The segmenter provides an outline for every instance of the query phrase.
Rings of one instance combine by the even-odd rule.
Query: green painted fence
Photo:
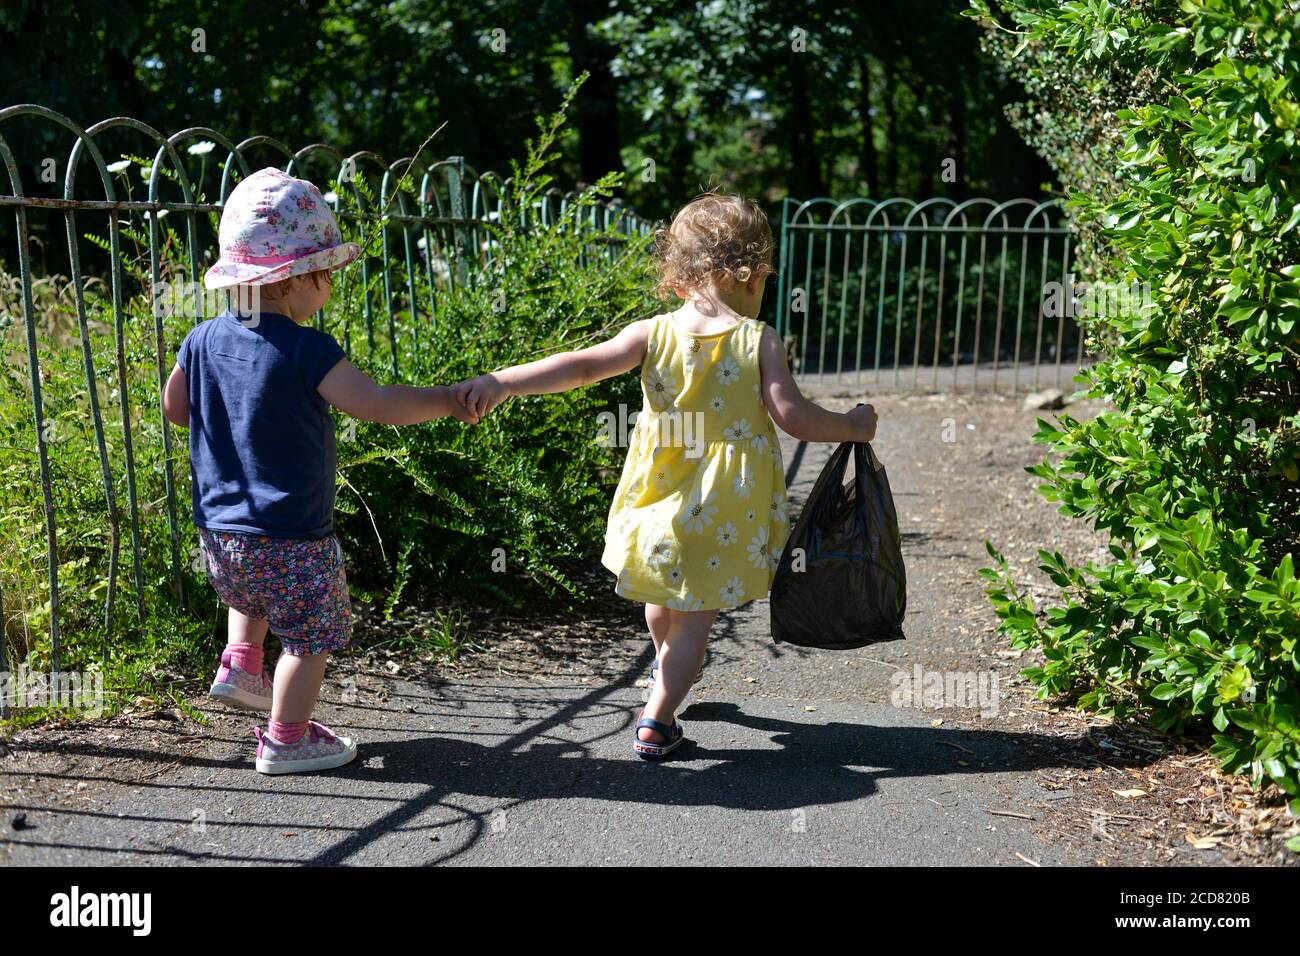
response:
[[[880,200],[785,199],[780,233],[777,330],[792,338],[791,351],[801,376],[912,390],[1007,388],[1014,392],[1024,386],[1063,385],[1087,359],[1082,325],[1066,309],[1047,310],[1049,283],[1069,284],[1072,239],[1056,200],[931,199],[923,201],[895,198]]]

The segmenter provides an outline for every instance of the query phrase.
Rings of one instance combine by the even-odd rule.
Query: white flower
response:
[[[125,159],[107,165],[106,170],[113,174],[121,173],[127,170],[131,165],[131,161]]]
[[[141,166],[141,176],[142,180],[148,180],[151,178],[153,170],[152,166]]]
[[[161,219],[167,216],[169,211],[165,209],[158,210],[157,218]],[[147,210],[143,214],[144,218],[147,220],[151,218],[151,211]]]
[[[755,451],[759,454],[767,454],[769,447],[769,438],[764,434],[758,434],[753,437],[753,444]]]
[[[652,474],[652,481],[657,492],[661,494],[665,494],[672,489],[674,482],[673,476],[667,468],[662,467],[655,470]]]
[[[655,369],[647,373],[645,381],[645,392],[652,406],[658,409],[663,409],[671,407],[679,389],[678,383],[668,370]]]
[[[702,350],[701,343],[697,340],[692,340],[690,344],[686,347],[686,355],[685,366],[688,370],[692,370],[703,367],[705,363],[705,358]]]
[[[707,562],[707,566],[710,571],[717,571],[721,564],[721,560],[719,556],[715,555],[709,558]]]
[[[339,201],[338,194],[332,190],[323,194],[323,200],[328,204],[335,207]],[[421,236],[417,243],[417,248],[422,250],[426,248],[427,242],[425,236]]]
[[[711,527],[713,523],[713,515],[718,514],[719,508],[714,503],[717,497],[716,492],[711,492],[707,498],[701,499],[701,490],[697,488],[692,493],[679,517],[687,533],[703,534],[706,527]]]
[[[772,516],[776,521],[785,522],[788,520],[788,500],[785,495],[778,491],[773,493],[771,507]]]
[[[685,595],[679,598],[673,598],[669,599],[666,606],[671,609],[681,611],[699,611],[702,607],[702,600]]]
[[[745,593],[741,579],[738,577],[734,577],[729,581],[720,590],[720,594],[723,605],[727,607],[736,607],[744,597]]]
[[[655,545],[647,559],[647,564],[652,568],[660,570],[674,563],[676,559],[671,541],[664,540]]]
[[[730,385],[736,383],[740,377],[740,369],[734,359],[729,356],[718,365],[717,374],[719,381],[724,385]]]
[[[724,430],[724,437],[729,441],[738,441],[751,438],[753,434],[750,424],[747,419],[741,419],[734,422]]]
[[[216,144],[210,141],[199,141],[190,146],[187,151],[190,155],[199,156],[204,156],[210,153],[214,149]]]
[[[768,530],[766,526],[761,526],[748,547],[749,560],[756,568],[763,568],[770,567],[771,559]]]
[[[719,395],[714,395],[709,401],[709,406],[712,411],[717,412],[722,412],[724,409],[726,404],[724,399]]]
[[[717,542],[722,545],[729,545],[737,543],[738,539],[738,532],[736,526],[731,521],[726,524],[719,527],[716,534]]]
[[[667,573],[668,581],[673,585],[679,585],[682,578],[682,574],[680,567],[674,566]]]
[[[733,488],[736,495],[743,498],[749,498],[755,484],[755,479],[752,471],[746,466],[742,466],[739,475],[734,479]]]
[[[616,584],[615,592],[622,596],[628,594],[630,587],[630,582],[628,579],[628,571],[624,570],[619,573]]]

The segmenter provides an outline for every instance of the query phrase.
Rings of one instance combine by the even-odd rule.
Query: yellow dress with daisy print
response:
[[[616,592],[628,599],[688,611],[733,608],[766,596],[790,527],[782,458],[775,428],[760,395],[759,346],[764,324],[750,318],[720,333],[689,333],[666,314],[652,319],[641,376],[644,400],[630,436],[626,460],[609,517],[602,564],[617,575]]]

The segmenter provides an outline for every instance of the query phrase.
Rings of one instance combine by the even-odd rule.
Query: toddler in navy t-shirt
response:
[[[193,513],[214,589],[230,609],[227,646],[210,693],[230,705],[271,712],[267,731],[257,728],[256,769],[269,775],[340,767],[356,757],[356,744],[312,720],[329,652],[346,647],[351,635],[351,611],[342,551],[334,531],[335,439],[331,405],[356,418],[395,425],[412,424],[450,415],[472,424],[478,418],[452,399],[447,387],[379,386],[351,364],[334,338],[303,323],[329,300],[331,272],[353,262],[361,252],[355,243],[343,243],[334,217],[315,186],[268,167],[250,176],[234,189],[224,206],[219,235],[221,257],[204,278],[208,287],[232,289],[242,302],[258,302],[252,312],[227,312],[196,326],[184,340],[162,398],[167,419],[190,430]],[[270,629],[280,638],[282,651],[273,682],[263,667],[263,642]]]

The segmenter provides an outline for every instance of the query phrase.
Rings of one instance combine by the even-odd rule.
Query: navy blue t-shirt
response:
[[[193,518],[197,527],[286,538],[315,539],[333,534],[336,473],[335,431],[327,402],[316,392],[321,380],[346,355],[332,336],[279,314],[263,313],[242,321],[228,311],[193,328],[179,350],[177,362],[187,379],[190,408],[190,456],[193,485]]]

